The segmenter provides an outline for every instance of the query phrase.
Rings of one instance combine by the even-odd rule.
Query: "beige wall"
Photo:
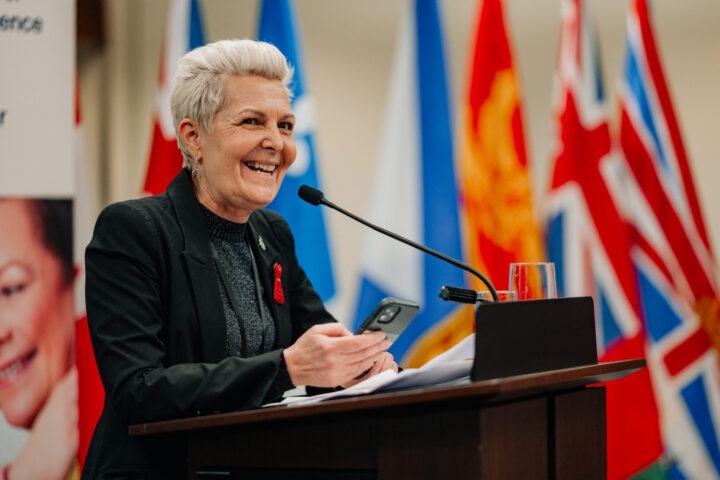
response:
[[[327,197],[362,215],[368,208],[389,73],[396,33],[405,0],[296,0],[305,51],[310,89],[317,102],[320,161]],[[81,64],[81,82],[90,169],[99,204],[136,196],[140,190],[149,148],[154,92],[168,0],[106,0],[108,44],[103,55],[90,58]],[[717,117],[720,106],[720,3],[716,0],[654,0],[652,7],[659,44],[715,252],[720,253],[720,219],[718,215],[720,167],[720,129]],[[524,96],[526,133],[537,196],[545,182],[551,129],[550,104],[551,85],[559,32],[559,0],[505,0]],[[477,4],[475,0],[440,0],[444,17],[455,109],[462,98],[469,36],[475,20]],[[623,58],[626,0],[597,0],[591,3],[596,13],[601,43],[606,88],[612,95]],[[201,0],[208,40],[254,36],[259,4],[255,1],[221,0]],[[336,215],[329,215],[335,251],[339,262],[341,289],[353,292],[362,228]]]

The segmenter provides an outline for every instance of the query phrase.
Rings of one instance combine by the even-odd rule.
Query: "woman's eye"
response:
[[[282,129],[292,132],[294,127],[293,123],[289,122],[281,122],[279,126]]]
[[[243,120],[242,120],[241,124],[248,125],[259,125],[259,121],[255,118],[248,118]]]
[[[0,294],[3,296],[8,297],[13,295],[19,293],[24,290],[26,285],[23,283],[19,283],[21,284],[16,284],[0,287]]]

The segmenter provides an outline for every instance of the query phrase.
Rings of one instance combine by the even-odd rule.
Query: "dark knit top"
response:
[[[276,329],[270,310],[263,300],[262,305],[266,318],[266,323],[264,327],[258,301],[250,248],[246,236],[246,224],[235,223],[220,217],[201,205],[212,242],[217,250],[220,265],[216,264],[217,269],[222,269],[229,284],[228,286],[242,318],[238,319],[236,314],[228,297],[228,293],[218,271],[217,277],[222,299],[227,331],[225,350],[225,356],[241,356],[242,348],[242,337],[238,322],[243,321],[247,344],[247,356],[251,357],[272,350],[275,343]],[[263,290],[260,284],[261,294]]]
[[[242,337],[238,322],[243,321],[247,345],[247,358],[273,350],[276,338],[276,326],[270,310],[265,301],[261,302],[266,318],[265,326],[260,311],[252,261],[251,252],[246,233],[246,224],[235,223],[222,218],[200,204],[212,242],[216,249],[219,259],[219,265],[216,259],[217,279],[222,300],[226,326],[225,357],[242,356]],[[265,396],[265,402],[277,400],[283,392],[294,387],[291,380],[283,356],[278,373]],[[242,318],[237,318],[220,273],[222,267],[235,302]],[[261,298],[264,298],[262,285],[260,285]]]

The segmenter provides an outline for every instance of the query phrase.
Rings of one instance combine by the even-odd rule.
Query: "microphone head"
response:
[[[442,286],[438,296],[444,300],[459,303],[464,303],[473,304],[477,302],[478,295],[476,291],[468,289],[448,286]]]
[[[316,206],[320,204],[324,200],[324,196],[323,192],[317,189],[310,186],[303,184],[305,185],[301,185],[298,191],[298,196],[305,201],[311,204]]]

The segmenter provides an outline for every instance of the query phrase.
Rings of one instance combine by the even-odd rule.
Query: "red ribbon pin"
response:
[[[284,294],[281,281],[282,267],[277,261],[274,265],[274,291],[273,296],[275,301],[279,304],[284,304],[285,300]]]

